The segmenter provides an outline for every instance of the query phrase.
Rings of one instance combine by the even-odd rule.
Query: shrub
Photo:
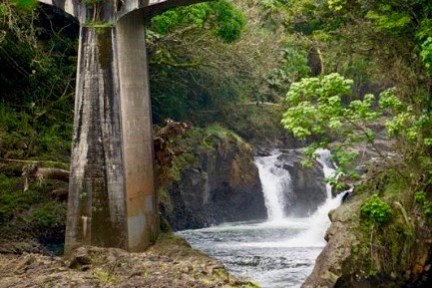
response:
[[[376,194],[372,195],[361,207],[361,215],[366,221],[378,224],[383,224],[387,222],[391,217],[392,213],[391,212],[391,207]]]

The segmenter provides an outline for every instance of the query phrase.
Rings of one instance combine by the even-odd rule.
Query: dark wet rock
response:
[[[281,155],[278,158],[279,162],[276,164],[289,171],[291,178],[291,184],[290,191],[286,191],[286,196],[290,201],[286,201],[285,212],[288,215],[303,216],[307,216],[313,213],[319,206],[325,202],[327,196],[326,192],[325,181],[322,165],[316,161],[314,161],[312,167],[309,168],[302,165],[302,161],[306,158],[301,150],[293,149],[291,150],[283,150]]]
[[[272,154],[272,150],[274,149],[271,148],[260,147],[256,148],[254,153],[256,156],[263,157],[270,156]]]
[[[190,167],[185,167],[181,172],[181,179],[171,184],[168,190],[171,207],[163,207],[162,213],[174,230],[200,228],[225,222],[242,221],[258,219],[265,219],[267,215],[257,168],[254,163],[253,151],[246,143],[231,142],[214,147],[210,150],[197,152],[196,158],[199,160]]]

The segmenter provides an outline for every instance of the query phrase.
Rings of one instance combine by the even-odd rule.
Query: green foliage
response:
[[[227,42],[232,42],[236,40],[240,37],[242,31],[246,23],[246,19],[240,10],[235,9],[233,5],[226,1],[218,1],[214,3],[211,3],[212,7],[217,13],[217,20],[218,20],[215,32],[220,38]]]
[[[305,49],[301,49],[301,47],[287,46],[281,50],[282,58],[279,66],[271,71],[267,81],[271,87],[275,89],[279,92],[281,92],[287,88],[291,83],[309,75],[310,69],[307,63],[307,54]]]
[[[422,43],[421,48],[421,54],[420,52],[421,59],[424,64],[426,68],[428,73],[432,76],[432,37],[429,37]]]
[[[402,28],[404,28],[411,23],[411,16],[408,11],[395,11],[391,5],[381,4],[377,11],[370,11],[366,14],[366,18],[374,21],[376,25],[377,29],[390,31],[393,33],[398,32]]]
[[[22,193],[22,180],[19,178],[11,178],[4,175],[0,173],[0,226],[4,226],[15,219],[19,215],[25,211],[30,209],[32,205],[40,200],[40,196],[34,191],[29,191],[26,193]]]
[[[157,190],[157,194],[160,202],[161,201],[163,203],[165,208],[169,210],[172,210],[172,204],[170,196],[168,190],[164,187],[159,187]]]
[[[37,113],[31,114],[24,112],[18,112],[0,103],[0,157],[9,158],[34,158],[36,157],[40,160],[48,160],[68,162],[70,155],[70,147],[72,131],[72,123],[58,123],[54,122],[47,125],[47,122],[39,118]]]
[[[380,107],[394,116],[386,121],[385,123],[389,136],[394,137],[398,137],[402,139],[420,151],[432,146],[432,136],[430,132],[430,128],[432,124],[430,114],[427,110],[423,109],[420,110],[416,109],[417,104],[411,104],[403,103],[398,96],[396,89],[389,89],[380,94]],[[428,166],[430,165],[430,161],[423,157],[419,164],[424,163]],[[419,95],[416,99],[420,100],[424,98]]]
[[[180,25],[186,25],[203,26],[210,16],[211,10],[210,6],[206,3],[202,3],[195,5],[169,10],[161,14],[156,16],[151,19],[152,29],[156,32],[162,35],[166,34],[173,29]]]
[[[424,19],[422,19],[419,27],[415,34],[416,37],[419,41],[421,43],[426,40],[430,37],[432,36],[432,19],[426,18]]]
[[[28,113],[28,120],[30,125],[45,125],[55,119],[61,123],[71,121],[72,117],[73,94],[76,59],[76,55],[78,28],[77,24],[59,14],[50,14],[47,6],[40,6],[36,9],[31,5],[37,1],[3,1],[0,6],[4,14],[0,19],[0,29],[3,33],[0,37],[0,54],[2,73],[0,79],[2,106],[7,106],[21,112],[21,116]],[[39,13],[42,8],[48,10]],[[22,9],[21,5],[29,8]]]
[[[379,104],[382,109],[386,109],[390,111],[392,113],[400,113],[406,109],[406,105],[403,104],[397,96],[396,91],[393,87],[392,89],[388,89],[384,91],[380,94],[380,97]]]
[[[155,16],[151,19],[151,23],[154,31],[162,35],[166,34],[171,29],[177,25],[178,25],[179,20],[179,16],[177,12],[172,10],[170,10],[160,15]]]
[[[351,91],[352,81],[341,76],[337,73],[324,76],[323,78],[312,77],[314,78],[303,78],[300,82],[296,82],[292,84],[286,98],[287,103],[289,106],[288,110],[283,114],[282,124],[298,138],[305,138],[314,134],[323,134],[327,127],[332,128],[340,128],[342,124],[341,117],[344,113],[344,108],[341,101],[341,97],[350,94]]]
[[[150,68],[153,109],[153,118],[156,123],[168,118],[180,120],[190,118],[191,114],[200,109],[210,109],[217,106],[219,102],[234,101],[238,98],[239,81],[226,75],[231,68],[225,65],[223,69],[219,63],[220,59],[209,58],[209,46],[219,51],[231,48],[227,46],[220,46],[227,42],[231,42],[238,39],[232,39],[230,35],[218,34],[222,26],[236,19],[230,19],[219,24],[218,15],[224,15],[240,13],[233,5],[225,1],[217,1],[176,8],[152,18],[147,37],[150,55]],[[240,37],[241,28],[236,36]],[[173,85],[166,85],[168,80]],[[223,57],[223,52],[217,55]]]
[[[89,5],[95,5],[103,2],[105,0],[84,0],[83,2]]]
[[[293,133],[295,137],[303,139],[311,136],[318,137],[319,144],[312,145],[306,150],[310,152],[306,154],[312,157],[315,150],[320,147],[326,148],[330,140],[330,135],[334,138],[343,140],[332,147],[334,151],[333,155],[334,159],[339,165],[339,172],[356,178],[355,172],[348,169],[353,161],[357,157],[356,153],[347,149],[359,142],[373,143],[375,136],[372,130],[367,128],[367,124],[379,118],[380,114],[373,109],[375,99],[372,94],[366,94],[362,100],[355,100],[346,105],[344,99],[351,94],[353,81],[349,79],[346,79],[337,73],[333,73],[322,77],[304,78],[300,81],[292,84],[286,98],[287,104],[289,108],[285,112],[281,121],[284,127]]]
[[[100,268],[98,268],[92,271],[93,276],[103,283],[112,284],[112,283],[116,283],[116,276],[110,272],[104,270]]]
[[[0,172],[0,235],[7,237],[28,237],[35,238],[44,243],[64,242],[64,236],[66,217],[66,205],[50,198],[48,191],[59,184],[53,182],[46,182],[42,185],[31,184],[28,191],[23,192],[23,178],[7,176]]]
[[[279,145],[277,141],[292,140],[292,138],[282,126],[280,122],[282,112],[284,111],[284,107],[281,105],[257,105],[253,102],[248,105],[235,104],[233,105],[226,105],[223,110],[223,114],[218,119],[222,125],[240,136],[248,142],[258,146]]]
[[[415,202],[421,205],[423,213],[429,220],[432,219],[432,202],[427,199],[427,194],[423,191],[419,192],[416,192],[414,196]]]
[[[385,223],[391,219],[392,213],[391,207],[376,194],[375,194],[365,201],[365,203],[361,207],[361,216],[367,221],[371,222],[371,223],[380,225]]]
[[[261,101],[277,101],[280,97],[280,93],[286,83],[290,83],[305,74],[305,52],[298,53],[287,44],[286,36],[281,32],[270,31],[259,21],[244,21],[244,18],[253,19],[261,13],[260,8],[249,5],[244,1],[214,1],[170,10],[154,18],[147,32],[150,72],[150,82],[153,110],[153,120],[157,123],[162,123],[166,117],[182,121],[187,120],[202,126],[202,117],[216,121],[226,106],[250,100]],[[287,52],[281,50],[286,48]]]
[[[339,11],[340,10],[345,6],[347,1],[345,0],[328,0],[328,4],[330,9],[335,11]]]
[[[20,9],[30,11],[36,8],[37,4],[37,1],[35,0],[12,0],[16,6]]]
[[[34,231],[39,231],[45,238],[46,236],[45,232],[51,233],[58,229],[64,229],[66,221],[66,208],[63,203],[59,203],[55,201],[48,201],[50,202],[45,202],[38,206],[34,206],[30,213],[24,217],[24,221],[31,226]]]
[[[246,23],[246,20],[242,12],[229,2],[225,0],[221,0],[213,2],[204,3],[173,9],[152,18],[151,22],[153,30],[161,35],[165,35],[169,32],[181,26],[186,27],[196,26],[197,27],[203,27],[207,23],[212,26],[215,35],[227,43],[238,40]]]

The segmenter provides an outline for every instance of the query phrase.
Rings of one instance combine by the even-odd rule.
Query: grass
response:
[[[29,190],[23,192],[23,179],[20,177],[8,177],[0,173],[0,234],[4,237],[12,238],[21,237],[35,238],[42,243],[58,243],[63,241],[66,218],[66,204],[51,198],[49,191],[56,187],[60,183],[47,181],[42,185],[34,184],[30,185]]]
[[[0,103],[0,157],[11,159],[29,159],[48,160],[64,162],[69,162],[71,145],[73,123],[67,119],[52,119],[48,120],[38,116],[38,112],[30,113],[23,111],[18,111]]]
[[[109,272],[103,270],[99,268],[96,269],[92,271],[92,273],[98,280],[104,283],[111,284],[115,283],[116,282],[116,278],[115,275]]]
[[[24,192],[24,179],[21,175],[23,167],[33,160],[41,161],[43,166],[56,167],[67,169],[70,155],[70,147],[72,131],[72,124],[69,116],[59,115],[52,115],[38,107],[20,107],[20,109],[12,108],[0,102],[0,159],[4,160],[0,162],[0,234],[4,237],[24,237],[35,238],[43,243],[63,241],[66,216],[66,204],[52,198],[49,193],[56,188],[63,188],[65,184],[55,181],[45,181],[40,185],[31,182],[29,189]]]

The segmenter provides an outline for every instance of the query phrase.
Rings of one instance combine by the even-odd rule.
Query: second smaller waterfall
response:
[[[264,199],[268,214],[268,221],[278,221],[285,218],[284,205],[285,207],[285,194],[290,191],[291,187],[290,186],[291,180],[289,172],[281,167],[276,166],[277,159],[280,154],[277,150],[269,156],[261,157],[256,157],[255,162],[258,168],[260,178],[262,183]]]
[[[325,232],[331,223],[328,215],[329,211],[335,209],[340,205],[342,197],[344,193],[341,193],[335,197],[332,196],[332,188],[330,184],[326,182],[326,190],[327,198],[324,204],[319,207],[315,213],[308,218],[309,227],[306,230],[287,242],[291,245],[303,247],[303,246],[318,247],[323,247],[326,243],[324,239]],[[336,167],[331,160],[331,152],[326,149],[318,149],[315,153],[316,159],[322,166],[325,178],[333,177],[336,171]]]

